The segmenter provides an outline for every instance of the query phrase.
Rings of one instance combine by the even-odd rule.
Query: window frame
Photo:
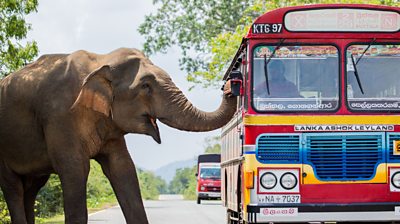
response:
[[[326,43],[320,42],[315,42],[311,43],[307,42],[286,42],[282,43],[280,47],[291,46],[330,46],[335,47],[337,51],[338,61],[337,65],[338,71],[337,77],[338,81],[337,85],[338,97],[337,105],[334,109],[326,110],[261,110],[257,109],[254,103],[254,71],[255,73],[254,64],[254,52],[257,47],[262,46],[276,46],[279,44],[276,42],[261,42],[263,43],[258,43],[253,46],[250,51],[251,67],[251,82],[250,84],[251,92],[250,96],[251,100],[251,106],[254,111],[261,114],[265,114],[269,113],[276,114],[301,113],[307,114],[311,113],[315,114],[316,113],[334,113],[340,110],[342,103],[342,93],[341,89],[342,83],[342,71],[341,67],[342,55],[341,48],[335,43],[330,42]]]
[[[358,41],[359,42],[351,42],[346,45],[343,50],[344,60],[344,76],[343,80],[344,84],[344,104],[348,111],[356,113],[360,112],[363,113],[383,113],[381,112],[388,113],[396,113],[400,112],[400,108],[398,109],[379,109],[375,110],[361,109],[353,109],[350,105],[350,104],[347,91],[348,79],[347,65],[348,61],[347,55],[347,51],[350,46],[357,45],[363,45],[367,46],[369,45],[371,41],[362,42]],[[400,47],[400,42],[376,42],[371,45],[371,46],[376,45],[399,45]]]

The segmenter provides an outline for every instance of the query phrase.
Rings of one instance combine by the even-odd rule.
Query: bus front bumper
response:
[[[324,222],[353,221],[368,222],[391,221],[400,221],[400,202],[394,203],[365,203],[343,204],[275,204],[267,205],[269,204],[247,205],[247,222],[252,223],[287,222]]]
[[[205,199],[220,199],[221,197],[221,193],[219,192],[198,192],[198,198]]]

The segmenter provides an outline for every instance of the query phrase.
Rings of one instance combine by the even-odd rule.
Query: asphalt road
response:
[[[190,201],[182,200],[181,196],[171,195],[162,195],[158,201],[144,201],[145,208],[148,218],[150,224],[221,224],[225,224],[225,208],[222,206],[220,201],[204,201],[198,206],[195,201]],[[94,213],[89,215],[89,224],[101,224],[105,223],[120,224],[126,223],[121,210],[118,206],[112,208]]]

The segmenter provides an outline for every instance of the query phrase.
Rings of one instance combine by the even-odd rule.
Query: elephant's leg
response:
[[[76,161],[58,160],[64,165],[59,165],[57,171],[59,175],[62,187],[63,193],[64,204],[65,224],[86,224],[88,220],[88,216],[86,200],[86,187],[88,175],[90,167],[89,164],[89,160],[77,163]]]
[[[35,215],[34,210],[35,200],[37,195],[39,191],[46,183],[49,178],[49,174],[45,176],[37,177],[28,177],[24,179],[24,197],[25,213],[28,224],[34,224],[35,222]]]
[[[68,224],[87,224],[88,216],[86,201],[86,187],[90,166],[88,157],[82,147],[79,136],[73,132],[72,122],[67,122],[61,119],[61,121],[50,121],[48,127],[46,127],[45,132],[47,147],[50,159],[55,172],[59,175],[63,192],[65,223]]]
[[[66,160],[57,160],[63,165],[58,165],[57,171],[59,175],[62,187],[63,193],[64,204],[65,224],[86,224],[88,220],[88,216],[86,200],[86,187],[88,175],[90,167],[89,164],[89,160],[85,161],[68,161],[68,157]]]
[[[0,162],[0,185],[10,213],[12,224],[26,224],[27,222],[25,215],[23,189],[23,185],[21,177],[8,168],[4,162]]]
[[[124,138],[108,143],[103,149],[104,153],[95,158],[101,165],[103,171],[107,177],[109,179],[114,190],[125,217],[127,224],[147,224],[148,222],[141,197],[139,185],[135,167],[126,146]]]

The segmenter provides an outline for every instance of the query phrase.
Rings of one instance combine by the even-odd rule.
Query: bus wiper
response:
[[[266,83],[266,87],[268,95],[270,95],[269,85],[268,72],[267,65],[268,67],[269,59],[267,62],[267,58],[265,53],[264,55],[264,71]]]
[[[351,53],[351,58],[354,70],[354,74],[356,78],[357,82],[358,85],[362,94],[364,94],[364,93],[360,79],[357,69],[355,60],[352,54]]]
[[[270,95],[269,81],[268,77],[268,65],[272,58],[275,54],[277,49],[281,46],[285,39],[281,39],[277,45],[274,49],[270,56],[269,55],[268,60],[265,53],[264,56],[264,73],[266,81],[266,87],[268,95]]]
[[[374,39],[369,43],[367,47],[363,52],[360,57],[356,62],[355,65],[359,64],[358,63],[362,58],[371,46],[376,40],[376,38],[372,38]]]
[[[361,82],[359,74],[358,75],[357,65],[362,58],[371,46],[376,40],[376,38],[373,38],[373,39],[369,44],[366,49],[365,49],[361,55],[357,60],[357,62],[354,58],[352,53],[351,56],[351,58],[354,69],[354,74],[356,78],[357,82],[358,85],[362,94],[364,94],[364,93]]]

